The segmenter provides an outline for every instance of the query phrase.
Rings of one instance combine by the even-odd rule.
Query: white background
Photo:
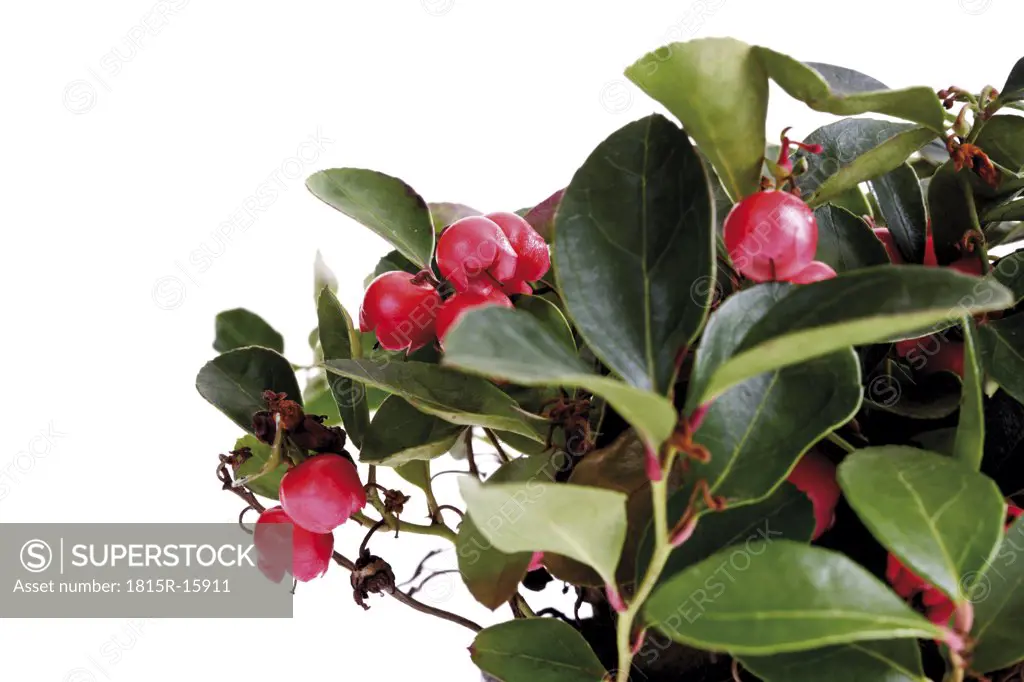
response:
[[[0,28],[3,75],[2,182],[3,445],[0,449],[1,521],[231,521],[241,505],[219,489],[213,474],[217,453],[228,450],[238,430],[194,392],[194,375],[212,354],[213,315],[236,305],[255,310],[283,332],[292,361],[310,360],[306,337],[314,323],[312,264],[318,247],[340,279],[342,303],[355,312],[363,278],[386,249],[384,243],[316,200],[302,186],[308,173],[331,166],[370,167],[404,178],[430,201],[460,201],[483,210],[516,210],[562,187],[593,147],[613,130],[658,108],[622,78],[622,69],[642,54],[672,40],[726,34],[808,59],[856,67],[891,86],[1000,86],[1018,56],[1024,7],[1019,0],[816,1],[710,0],[645,1],[432,0],[252,2],[183,0],[7,3]],[[325,580],[300,587],[292,621],[0,621],[0,661],[5,679],[73,682],[256,679],[477,679],[468,658],[469,632],[377,597],[365,614],[350,601],[347,575],[336,569]],[[790,124],[800,137],[827,120],[773,92],[768,137]],[[424,598],[488,623],[509,613],[490,614],[443,579]],[[378,543],[402,579],[431,544],[416,538],[398,545]],[[243,210],[260,188],[275,187],[277,196],[246,225]],[[360,533],[340,530],[337,545],[351,556]]]

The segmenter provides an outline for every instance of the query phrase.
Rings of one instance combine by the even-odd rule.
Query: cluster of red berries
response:
[[[495,305],[512,308],[510,295],[533,293],[528,282],[540,280],[551,267],[548,245],[526,220],[513,213],[500,212],[481,216],[466,217],[453,223],[442,232],[437,244],[436,259],[439,272],[454,290],[454,294],[443,301],[428,271],[415,275],[404,272],[387,272],[374,279],[366,290],[359,314],[360,328],[363,332],[375,332],[381,347],[387,350],[412,352],[438,339],[442,345],[447,332],[468,310]]]
[[[895,344],[895,349],[898,355],[916,365],[918,360],[925,360],[918,369],[927,374],[942,371],[950,371],[963,378],[964,358],[963,342],[949,339],[939,334],[900,341]],[[886,228],[874,228],[875,235],[884,245],[892,263],[901,265],[906,262],[896,245],[891,232]],[[968,255],[950,263],[946,266],[964,274],[980,277],[983,273],[980,259],[976,256]],[[927,234],[923,264],[932,267],[938,267],[932,235]]]
[[[725,220],[723,228],[725,245],[736,269],[747,278],[756,282],[777,281],[788,281],[799,284],[806,284],[835,277],[835,271],[825,263],[814,260],[818,239],[818,228],[813,212],[805,202],[790,192],[775,190],[759,191],[743,199],[732,208]]]
[[[902,564],[894,555],[890,554],[887,561],[886,578],[896,593],[906,600],[910,601],[920,596],[920,604],[929,620],[936,625],[945,626],[955,611],[956,605],[948,596],[919,577]],[[1024,514],[1024,510],[1009,502],[1005,528],[1008,532],[1011,525]]]
[[[274,582],[280,582],[286,573],[290,573],[296,580],[306,582],[323,575],[329,566],[334,546],[333,531],[366,505],[367,496],[354,463],[347,457],[337,454],[326,453],[313,456],[288,471],[282,479],[279,492],[281,505],[265,510],[257,521],[254,536],[261,571]]]
[[[815,518],[815,527],[812,539],[816,540],[834,524],[835,510],[841,496],[841,490],[837,481],[837,469],[834,463],[818,451],[812,449],[803,455],[787,479],[807,496],[812,502]]]

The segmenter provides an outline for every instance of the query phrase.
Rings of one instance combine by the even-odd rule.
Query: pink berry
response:
[[[528,293],[532,291],[526,283],[542,279],[550,268],[550,256],[548,246],[541,235],[523,218],[513,213],[499,212],[488,214],[486,217],[495,222],[506,236],[517,256],[517,264],[514,278],[503,287],[506,293]]]
[[[883,244],[888,254],[890,261],[895,264],[902,264],[905,262],[899,250],[889,229],[882,227],[876,227],[873,231],[875,235]]]
[[[736,268],[745,276],[755,281],[784,280],[797,274],[813,261],[817,247],[818,233],[814,214],[805,202],[792,194],[780,191],[762,191],[746,197],[734,206],[726,218],[724,225],[724,242]]]
[[[818,539],[834,522],[834,511],[841,496],[840,488],[836,480],[836,467],[828,458],[814,450],[810,450],[803,456],[786,479],[807,495],[813,504],[816,523],[812,539]]]
[[[442,346],[449,329],[457,323],[468,310],[496,305],[507,308],[513,308],[512,304],[507,295],[498,290],[493,289],[487,293],[472,292],[456,294],[444,302],[438,312],[436,322],[436,331],[438,339]]]
[[[324,574],[328,568],[333,554],[334,538],[332,534],[313,533],[295,524],[281,506],[266,509],[260,516],[255,527],[253,540],[257,551],[259,568],[271,581],[280,582],[287,572],[300,582],[307,582]]]
[[[836,276],[836,272],[828,264],[818,261],[813,261],[808,265],[796,274],[788,278],[789,281],[798,284],[808,284],[833,278]]]
[[[281,482],[279,495],[283,509],[294,522],[306,530],[316,533],[329,533],[346,521],[355,513],[364,507],[367,501],[366,493],[354,464],[346,458],[332,453],[313,456],[287,472]]]
[[[456,221],[442,232],[437,245],[436,259],[441,275],[452,284],[457,292],[465,293],[471,291],[486,293],[515,278],[518,258],[509,240],[497,223],[484,216],[470,216]]]
[[[414,282],[416,276],[406,272],[394,271],[384,273],[373,280],[366,290],[359,314],[360,329],[364,332],[375,332],[381,347],[391,351],[403,350],[414,351],[431,342],[434,336],[434,319],[441,304],[441,297],[428,282]]]

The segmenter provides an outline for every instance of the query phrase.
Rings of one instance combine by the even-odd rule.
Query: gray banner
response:
[[[0,524],[0,618],[48,617],[121,617],[125,618],[228,617],[287,618],[292,616],[291,578],[287,576],[279,583],[272,582],[257,568],[258,556],[251,537],[236,524]],[[291,557],[283,557],[289,566]]]

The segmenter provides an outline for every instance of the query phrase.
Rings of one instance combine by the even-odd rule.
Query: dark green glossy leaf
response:
[[[1024,238],[1024,222],[997,222],[985,226],[984,231],[986,242],[989,247],[993,247],[1006,244],[1011,244]]]
[[[614,378],[597,375],[572,351],[534,317],[525,312],[492,306],[468,312],[447,334],[444,364],[486,376],[503,378],[523,385],[581,387],[604,397],[653,444],[660,444],[671,434],[677,420],[675,408],[669,400],[657,394],[636,388]]]
[[[906,446],[882,446],[859,450],[848,456],[839,467],[838,479],[847,500],[875,537],[915,573],[954,599],[960,599],[971,587],[994,556],[1003,528],[1005,507],[1000,491],[991,479],[946,456]]]
[[[885,641],[858,642],[804,652],[776,655],[768,657],[745,656],[741,658],[742,665],[765,682],[820,682],[825,679],[831,682],[929,682],[923,671],[919,645],[911,640],[891,640]]]
[[[326,417],[324,423],[328,425],[340,425],[342,422],[339,410],[326,376],[325,372],[319,371],[310,379],[303,390],[303,400],[305,411],[310,414]]]
[[[798,178],[799,187],[805,193],[814,192],[807,200],[813,208],[830,201],[865,181],[885,174],[901,166],[910,156],[936,136],[933,130],[910,124],[859,118],[847,118],[815,130],[804,139],[807,144],[822,144],[822,154],[807,154],[808,172]]]
[[[985,211],[981,217],[982,222],[988,223],[1005,221],[1008,222],[1024,220],[1024,199],[1014,199],[1003,203],[997,204]]]
[[[488,628],[479,633],[470,649],[472,660],[484,672],[503,682],[601,682],[605,679],[606,671],[583,637],[570,625],[554,618],[532,618],[506,622]]]
[[[221,312],[215,318],[215,339],[213,345],[214,349],[221,353],[248,346],[259,346],[283,353],[284,343],[282,335],[275,330],[259,316],[246,309],[239,308]]]
[[[519,583],[525,575],[532,556],[532,552],[505,553],[497,549],[487,538],[473,520],[472,516],[467,514],[460,527],[456,543],[459,570],[463,580],[474,597],[482,604],[494,611],[516,594]],[[517,459],[499,468],[484,485],[534,481],[551,481],[554,469],[547,455]]]
[[[940,630],[912,611],[900,598],[859,565],[844,555],[786,540],[751,543],[743,552],[727,549],[673,577],[655,591],[643,609],[650,624],[679,642],[698,648],[744,655],[761,655],[802,651],[836,644],[883,639],[917,638],[938,639]]]
[[[920,182],[916,173],[909,164],[904,163],[892,171],[869,181],[871,190],[880,208],[882,223],[888,227],[898,248],[906,261],[910,263],[922,263],[924,259],[928,217]]]
[[[867,406],[909,418],[930,420],[948,417],[959,409],[962,387],[962,382],[959,376],[947,371],[934,372],[923,376],[915,373],[912,368],[920,369],[927,364],[930,355],[937,352],[942,340],[936,335],[923,338],[919,349],[911,350],[906,359],[910,367],[902,363],[887,361],[880,370],[864,381],[866,389],[865,402]]]
[[[920,123],[938,132],[943,132],[944,114],[942,106],[933,89],[922,86],[892,91],[876,80],[845,68],[821,64],[804,64],[788,56],[763,47],[755,47],[755,51],[763,63],[769,76],[791,96],[806,103],[813,110],[839,115],[848,116],[871,112],[879,113]]]
[[[321,170],[307,178],[306,186],[315,196],[344,214],[369,228],[390,243],[409,260],[421,267],[428,267],[433,254],[434,232],[430,212],[426,203],[411,187],[398,179],[375,171],[351,168]]]
[[[754,543],[761,541],[772,541],[782,538],[799,542],[809,542],[814,531],[815,521],[812,504],[807,496],[790,483],[783,483],[770,497],[757,503],[705,514],[701,518],[693,535],[670,555],[659,582],[665,582],[673,576],[728,547],[735,547],[737,552],[743,552]],[[637,575],[644,575],[653,551],[652,528],[647,527],[638,556]],[[690,489],[676,491],[669,500],[669,518],[680,518],[689,504]]]
[[[444,228],[460,219],[466,217],[483,215],[480,211],[465,205],[457,203],[446,202],[432,203],[427,204],[429,209],[433,225],[436,231],[439,232]]]
[[[570,352],[575,353],[577,349],[573,333],[565,316],[555,304],[539,296],[520,296],[515,304],[516,309],[526,312],[535,318],[554,337],[561,341]]]
[[[1024,99],[1024,57],[1016,62],[1009,75],[1001,91],[1000,99],[1005,102],[1020,100]]]
[[[998,115],[989,119],[982,129],[975,142],[994,162],[1014,172],[1021,172],[1024,168],[1024,116]]]
[[[727,359],[720,364],[711,362],[701,369],[700,376],[711,374],[688,404],[695,405],[715,397],[734,384],[766,371],[800,362],[851,346],[878,342],[902,335],[913,335],[933,325],[947,326],[963,315],[1002,309],[1012,304],[1011,292],[998,283],[964,275],[949,269],[914,266],[887,266],[846,273],[825,281],[797,287],[777,303],[736,343],[735,336],[727,351],[711,351],[708,355]]]
[[[373,272],[364,279],[364,286],[368,286],[371,281],[378,276],[386,272],[397,271],[409,272],[411,274],[415,274],[421,269],[400,253],[397,251],[391,251],[381,258],[378,262]]]
[[[714,219],[708,180],[701,161],[684,132],[662,116],[654,115],[625,126],[602,143],[575,174],[557,212],[554,265],[560,290],[569,313],[589,347],[610,368],[635,387],[664,394],[671,388],[676,371],[676,354],[690,343],[704,322],[714,288],[699,285],[714,279]]]
[[[235,480],[258,473],[270,457],[271,446],[261,442],[252,435],[247,435],[235,441],[235,451],[247,446],[253,455],[240,465],[235,472]],[[279,500],[279,490],[281,481],[288,469],[287,463],[282,462],[277,468],[261,476],[250,481],[245,487],[254,493],[270,499]]]
[[[203,397],[247,432],[252,432],[252,417],[255,412],[267,409],[261,394],[266,390],[286,393],[289,398],[301,402],[302,397],[295,375],[289,362],[275,351],[260,347],[245,347],[226,352],[203,366],[196,378],[196,388]]]
[[[1019,402],[1024,403],[1024,315],[1015,315],[1004,319],[991,321],[978,328],[978,344],[980,356],[986,372],[1009,394]]]
[[[936,254],[940,262],[949,262],[957,257],[959,253],[957,246],[966,231],[973,222],[974,207],[972,199],[968,200],[969,192],[966,175],[970,171],[958,173],[952,161],[948,161],[939,168],[929,182],[927,195],[931,227]]]
[[[845,209],[827,204],[814,211],[818,229],[818,244],[815,259],[828,264],[839,273],[877,265],[884,265],[890,262],[884,247],[864,220]]]
[[[985,673],[1014,665],[1024,659],[1024,639],[1021,634],[1024,623],[1024,562],[1019,554],[1024,550],[1024,519],[1020,519],[1006,532],[996,556],[988,567],[986,573],[969,594],[975,606],[975,619],[972,634],[978,642],[972,656],[972,669]]]
[[[345,360],[359,357],[362,351],[360,341],[351,319],[334,294],[328,289],[323,289],[317,303],[319,336],[324,360]],[[365,386],[346,377],[336,376],[330,378],[328,382],[349,439],[357,449],[362,447],[364,435],[369,427],[369,409],[365,396],[366,391]]]
[[[591,566],[607,584],[612,584],[625,537],[627,524],[626,495],[621,492],[583,486],[539,482],[483,484],[469,476],[460,479],[460,489],[468,509],[484,536],[500,550],[507,553],[540,551],[561,554]]]
[[[727,390],[712,403],[693,439],[709,449],[712,458],[706,463],[693,463],[694,476],[707,481],[712,493],[727,498],[732,505],[755,502],[768,496],[784,480],[801,456],[816,442],[858,413],[862,398],[859,361],[851,348],[829,355],[755,376]]]
[[[429,460],[448,452],[466,428],[420,411],[398,396],[390,395],[382,404],[373,417],[365,434],[365,440],[360,451],[360,462],[388,466],[397,466],[413,460]]]
[[[543,442],[543,437],[537,430],[538,421],[521,412],[513,400],[488,380],[434,365],[414,361],[381,363],[370,360],[336,360],[325,362],[324,366],[329,372],[356,380],[404,398],[420,410],[456,424],[471,426],[480,426],[510,431]]]
[[[768,97],[768,82],[763,66],[749,45],[730,38],[709,38],[682,43],[673,43],[648,54],[626,70],[627,77],[676,116],[712,164],[727,192],[735,201],[759,190],[762,161],[765,148],[765,125]]]
[[[555,216],[565,190],[561,188],[539,204],[523,213],[524,219],[549,243],[553,240]]]
[[[985,430],[985,420],[983,400],[984,380],[979,359],[977,329],[972,317],[965,317],[963,324],[964,341],[963,346],[963,358],[964,372],[958,425],[953,452],[953,457],[975,471],[980,470],[984,452]]]

